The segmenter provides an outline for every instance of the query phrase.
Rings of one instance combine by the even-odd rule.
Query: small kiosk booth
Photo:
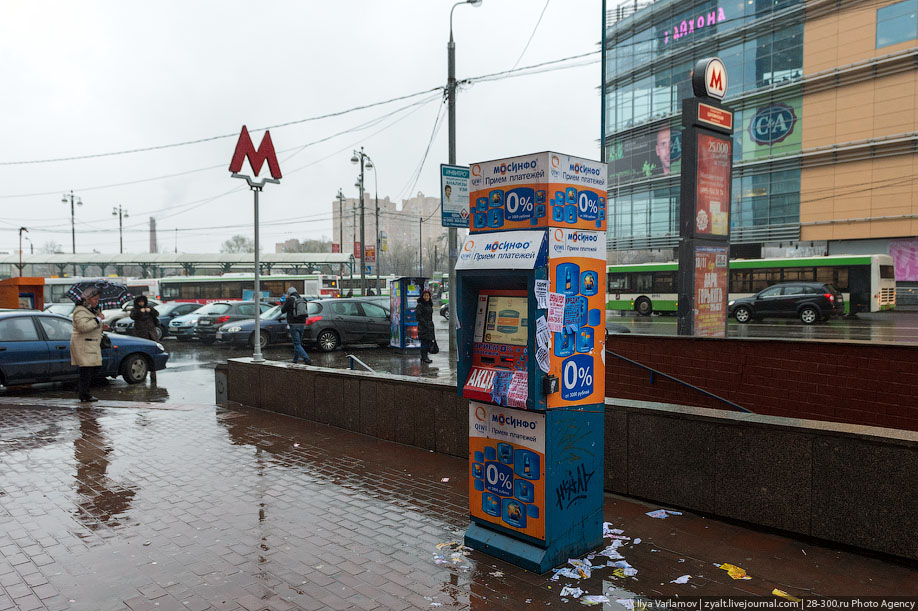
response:
[[[457,261],[457,313],[459,320],[458,393],[469,400],[470,523],[464,544],[538,573],[594,548],[602,542],[603,456],[604,409],[606,164],[549,152],[471,165],[471,230]]]
[[[0,281],[0,308],[21,309],[33,309],[42,310],[44,306],[44,277],[12,277]]]
[[[418,299],[424,289],[428,287],[429,279],[417,277],[402,277],[390,281],[390,347],[401,349],[409,349],[420,348],[415,307]]]

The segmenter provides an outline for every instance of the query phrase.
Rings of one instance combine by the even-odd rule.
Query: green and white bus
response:
[[[890,255],[835,255],[818,257],[771,259],[744,259],[730,260],[729,298],[749,296],[772,285],[783,282],[821,282],[834,285],[844,296],[846,312],[872,312],[894,309],[896,300],[894,265]],[[648,316],[655,312],[677,312],[677,294],[678,264],[674,262],[621,265],[608,265],[607,270],[607,310],[635,311],[641,315]]]

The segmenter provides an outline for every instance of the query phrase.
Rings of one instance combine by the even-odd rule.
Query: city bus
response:
[[[821,282],[833,284],[844,295],[846,312],[872,312],[895,309],[896,293],[893,259],[888,255],[835,255],[820,257],[730,260],[729,299],[752,295],[772,285],[783,282]],[[619,265],[608,265],[607,270],[607,310],[635,311],[641,315],[648,316],[655,312],[659,313],[676,312],[678,264],[674,262]]]
[[[254,273],[231,273],[220,276],[178,276],[159,279],[160,295],[164,301],[184,301],[207,303],[215,301],[252,299],[254,295]],[[306,275],[265,275],[260,277],[260,289],[263,300],[281,300],[290,286],[294,286],[300,294],[307,297],[340,297],[340,284],[338,276],[325,274],[310,274]]]

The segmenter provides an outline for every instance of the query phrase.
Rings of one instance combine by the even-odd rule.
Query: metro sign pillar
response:
[[[265,132],[259,147],[255,148],[246,126],[243,125],[229,168],[232,177],[245,179],[254,194],[254,284],[255,322],[253,362],[259,363],[264,361],[261,351],[260,341],[256,341],[260,336],[260,254],[259,231],[259,193],[267,182],[278,184],[282,176],[269,130]],[[259,181],[249,176],[238,173],[242,170],[243,163],[247,158],[256,178],[260,172],[263,164],[267,162],[272,178],[264,178]]]
[[[683,100],[683,148],[680,199],[680,237],[678,283],[678,335],[726,337],[729,276],[730,213],[732,197],[732,141],[734,112],[721,104],[727,88],[727,75],[723,62],[717,58],[701,59],[695,66],[692,76],[694,97]]]

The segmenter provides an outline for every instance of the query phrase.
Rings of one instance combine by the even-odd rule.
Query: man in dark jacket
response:
[[[135,297],[133,307],[130,313],[130,317],[134,322],[134,336],[155,341],[159,341],[159,337],[157,332],[159,323],[159,314],[157,310],[149,305],[148,298],[144,295]],[[151,384],[155,385],[157,382],[155,370],[151,369],[150,374]]]
[[[311,365],[311,360],[303,347],[302,342],[307,314],[302,306],[300,315],[297,314],[297,303],[300,302],[305,306],[306,300],[298,294],[294,286],[290,286],[287,291],[287,296],[281,311],[286,314],[286,318],[290,337],[293,344],[294,355],[293,362],[296,365],[301,358],[306,365]]]
[[[431,294],[428,289],[424,289],[421,296],[418,300],[415,312],[418,326],[418,337],[420,341],[420,358],[422,363],[432,363],[431,359],[427,358],[431,343],[435,340],[433,318],[433,306],[431,298]]]

